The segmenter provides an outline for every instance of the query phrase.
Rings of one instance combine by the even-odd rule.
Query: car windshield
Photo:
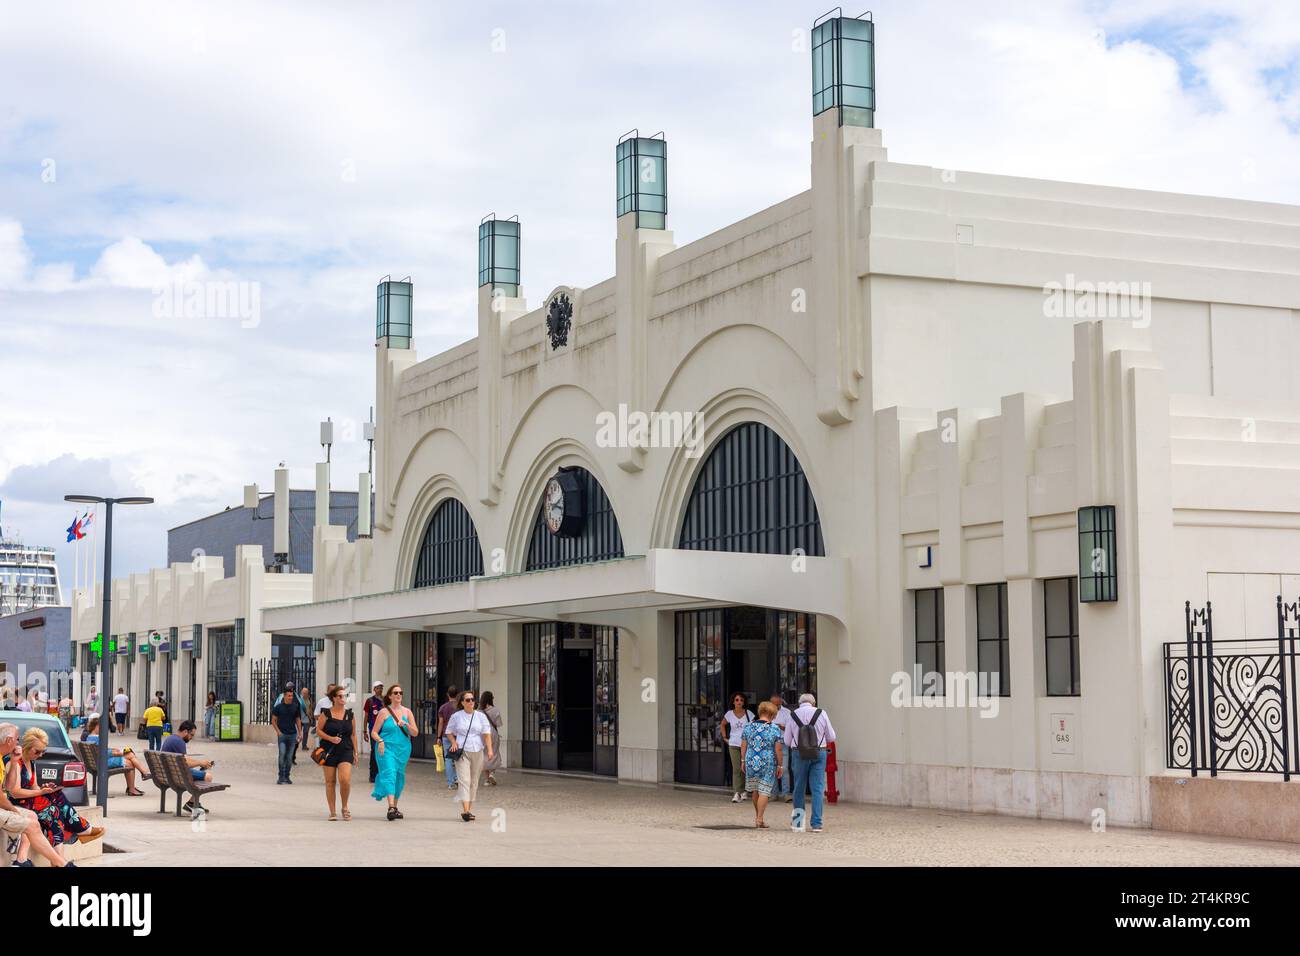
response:
[[[50,739],[49,747],[53,749],[59,749],[71,752],[72,748],[62,725],[58,720],[42,718],[21,712],[7,711],[0,718],[0,722],[13,724],[18,727],[20,739],[27,730],[32,727],[38,727],[47,733]]]

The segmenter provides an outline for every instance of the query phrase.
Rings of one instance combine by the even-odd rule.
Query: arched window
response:
[[[801,465],[787,444],[772,429],[753,421],[736,426],[717,443],[699,470],[684,517],[677,547],[682,549],[774,554],[790,554],[799,548],[808,556],[825,556],[817,506]]]
[[[594,475],[580,466],[560,470],[576,481],[576,487],[581,506],[581,518],[577,532],[566,536],[554,535],[546,523],[544,502],[539,502],[525,565],[525,570],[538,570],[612,559],[625,556],[617,517],[606,494]]]
[[[484,574],[482,552],[477,532],[470,514],[459,500],[447,499],[439,505],[430,519],[423,536],[418,555],[413,587],[418,588],[464,581],[471,577]]]

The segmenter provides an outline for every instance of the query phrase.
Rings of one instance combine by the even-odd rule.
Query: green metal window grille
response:
[[[1117,601],[1116,508],[1112,505],[1082,507],[1078,511],[1079,553],[1079,601],[1084,603]]]
[[[168,655],[170,659],[174,661],[178,658],[179,648],[179,627],[171,627],[169,630],[169,650]]]
[[[244,656],[245,650],[245,619],[240,618],[235,620],[234,625],[234,638],[235,656],[240,657]]]
[[[412,334],[412,308],[413,284],[408,277],[401,281],[393,281],[387,277],[377,285],[377,339],[386,340],[386,344],[392,348],[409,348]]]
[[[520,282],[520,267],[521,225],[516,216],[506,220],[498,220],[490,213],[479,225],[478,286],[489,285],[511,297],[517,296]]]
[[[200,624],[192,625],[193,648],[192,650],[193,658],[197,660],[202,658],[203,644],[203,630]]]
[[[616,218],[631,213],[636,213],[635,227],[661,229],[666,228],[667,197],[666,182],[666,143],[661,132],[651,137],[641,137],[635,129],[621,137],[616,147]]]
[[[869,13],[863,15],[866,19],[829,15],[842,13],[839,7],[814,23],[812,34],[812,78],[813,116],[831,109],[839,109],[838,126],[874,127],[875,103],[874,44],[874,26]]]

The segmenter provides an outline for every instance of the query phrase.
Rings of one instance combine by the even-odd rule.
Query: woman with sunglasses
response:
[[[335,785],[337,781],[342,806],[341,813],[344,821],[352,820],[348,804],[350,795],[351,775],[357,749],[356,731],[352,711],[346,708],[347,690],[343,687],[336,687],[330,694],[331,708],[318,716],[317,734],[325,751],[323,767],[330,822],[336,820],[335,803]]]
[[[475,711],[475,696],[473,692],[463,691],[457,702],[460,708],[448,721],[445,732],[451,742],[450,759],[455,759],[457,763],[458,798],[462,806],[461,818],[463,822],[473,821],[472,804],[477,794],[479,779],[483,767],[485,750],[489,760],[493,758],[494,753],[491,724],[486,715]]]
[[[378,771],[372,795],[376,800],[386,799],[388,803],[387,820],[404,818],[397,805],[404,787],[406,766],[411,753],[411,739],[420,733],[413,713],[403,705],[404,693],[400,685],[392,685],[384,696],[384,707],[378,711],[370,734],[378,757]]]
[[[72,842],[89,842],[103,836],[105,828],[94,826],[79,816],[62,791],[62,786],[55,784],[42,785],[36,778],[35,765],[48,749],[49,738],[45,731],[32,726],[23,734],[21,750],[10,758],[4,786],[14,803],[35,813],[46,838],[58,853],[62,844]]]

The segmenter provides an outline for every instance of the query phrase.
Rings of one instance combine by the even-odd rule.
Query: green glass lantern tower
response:
[[[393,281],[387,276],[377,285],[377,341],[390,348],[407,349],[411,348],[412,322],[412,302],[413,284],[408,276],[404,281]]]
[[[490,285],[494,290],[501,290],[501,294],[510,297],[518,296],[520,281],[520,263],[521,225],[516,215],[506,220],[497,220],[494,214],[490,214],[481,221],[479,231],[478,286]]]
[[[641,137],[635,129],[620,138],[616,146],[616,217],[633,214],[635,228],[666,229],[667,200],[666,195],[666,142],[661,132],[649,137]]]
[[[838,110],[839,126],[874,127],[875,93],[874,50],[874,24],[868,11],[858,18],[843,17],[839,7],[814,23],[812,31],[812,83],[814,116],[831,109]]]

